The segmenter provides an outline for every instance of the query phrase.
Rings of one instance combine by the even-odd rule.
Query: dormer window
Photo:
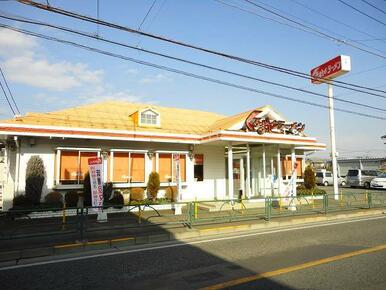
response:
[[[142,126],[160,127],[160,114],[156,111],[150,108],[148,109],[147,109],[140,111],[139,125]]]

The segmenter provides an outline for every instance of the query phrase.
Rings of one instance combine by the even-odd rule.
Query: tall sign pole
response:
[[[333,185],[334,193],[334,197],[337,201],[339,192],[338,189],[338,180],[337,159],[336,145],[335,134],[335,125],[334,112],[333,91],[333,86],[329,81],[328,86],[328,91],[329,109],[330,131],[331,153],[332,163]]]
[[[351,71],[351,57],[343,55],[340,55],[311,70],[310,74],[311,76],[311,83],[316,84],[327,83],[328,87],[328,97],[330,129],[331,154],[332,162],[333,185],[334,193],[334,197],[337,201],[339,199],[338,184],[338,178],[337,157],[335,133],[334,107],[333,100],[333,86],[330,80],[348,72]]]

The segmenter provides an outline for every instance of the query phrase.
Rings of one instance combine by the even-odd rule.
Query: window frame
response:
[[[138,114],[138,123],[140,127],[161,127],[160,114],[157,110],[155,110],[152,108],[146,108],[144,109],[139,111]],[[150,116],[154,116],[155,118],[155,123],[153,123],[152,121],[149,123],[143,121],[149,120],[152,120],[152,117]],[[143,117],[146,116],[147,114],[147,117]]]
[[[56,170],[55,177],[55,185],[56,187],[60,187],[77,188],[83,186],[83,183],[81,183],[80,176],[80,171],[81,153],[89,152],[95,152],[97,157],[100,157],[101,153],[101,149],[99,148],[89,148],[69,147],[57,147],[56,150],[56,162],[55,167],[56,165],[55,172]],[[61,162],[62,152],[67,152],[65,151],[76,152],[77,152],[77,174],[76,183],[71,183],[67,184],[62,182],[61,175]]]
[[[122,187],[140,186],[144,186],[146,184],[147,180],[147,175],[146,177],[147,172],[146,167],[146,155],[148,152],[148,150],[125,149],[112,149],[108,152],[110,152],[110,162],[109,166],[110,172],[109,176],[110,180],[107,182],[110,182],[117,186]],[[127,182],[118,181],[114,181],[114,153],[128,153],[128,175],[129,177]],[[130,173],[131,167],[131,155],[132,153],[137,154],[143,154],[144,156],[144,180],[142,181],[136,182],[132,182],[131,179],[131,171]]]

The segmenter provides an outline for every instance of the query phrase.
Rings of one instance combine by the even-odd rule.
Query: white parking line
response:
[[[47,261],[35,262],[27,264],[8,266],[0,268],[0,271],[4,271],[8,270],[32,267],[52,264],[83,260],[112,256],[124,254],[148,251],[170,248],[214,242],[219,241],[237,239],[247,237],[264,235],[298,230],[313,228],[336,225],[350,223],[365,221],[382,219],[386,218],[386,216],[381,216],[379,217],[372,217],[362,218],[351,220],[321,223],[317,224],[298,226],[289,228],[270,230],[262,232],[259,232],[226,237],[215,238],[204,240],[185,242],[176,241],[174,244],[163,245],[157,246],[152,246],[144,248],[127,250],[123,250],[115,252],[102,253],[84,256],[58,259]]]

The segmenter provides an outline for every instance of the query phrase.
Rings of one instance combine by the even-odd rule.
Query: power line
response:
[[[378,38],[375,36],[367,32],[356,28],[346,23],[332,17],[321,12],[316,9],[310,7],[296,0],[290,0],[293,2],[315,13],[316,14],[320,15],[336,23],[340,24],[353,30],[359,33],[372,37],[372,40],[378,40],[385,41],[386,39],[386,38]],[[365,41],[363,40],[353,40],[357,42],[360,41]]]
[[[295,18],[300,21],[303,25],[307,24],[313,26],[313,27],[308,26],[306,26],[311,28],[309,29],[313,29],[314,26],[315,27],[320,31],[327,33],[326,32],[330,33],[330,35],[335,35],[342,38],[341,40],[344,41],[346,36],[330,30],[310,22],[304,19],[298,17],[287,12],[285,12],[271,5],[265,3],[264,5],[265,5],[285,15]],[[386,52],[368,45],[366,44],[360,43],[354,40],[350,41],[353,42],[361,46],[369,48],[377,51],[383,54],[385,56]],[[261,3],[261,0],[257,2]]]
[[[19,109],[14,98],[9,86],[2,69],[1,68],[0,66],[0,72],[3,78],[4,82],[6,86],[10,96],[16,109],[19,115],[20,114],[21,114]]]
[[[385,14],[386,14],[386,11],[381,9],[380,8],[365,0],[360,0],[363,2],[367,4],[377,10]]]
[[[142,20],[139,26],[138,25],[138,30],[141,30],[142,26],[146,20],[151,11],[155,4],[157,0],[154,0],[152,4],[149,8],[146,14]]]
[[[360,47],[351,43],[346,40],[343,40],[330,35],[324,32],[304,24],[280,14],[267,8],[260,5],[252,1],[248,0],[244,0],[244,1],[261,9],[267,12],[298,25],[309,29],[314,31],[320,35],[328,38],[339,43],[351,46],[352,47],[367,53],[386,59],[386,56],[367,50]],[[23,0],[18,0],[21,1]]]
[[[357,9],[357,8],[342,0],[337,0],[348,7],[369,18],[385,26],[386,26],[386,23],[379,20],[364,12],[359,9]]]
[[[16,114],[9,100],[5,90],[1,81],[0,80],[0,85],[4,95],[9,107],[15,117]]]
[[[147,37],[181,46],[200,51],[219,56],[242,62],[276,71],[310,80],[310,76],[308,74],[293,70],[281,67],[271,65],[257,61],[248,59],[241,57],[228,54],[224,52],[215,51],[210,49],[164,37],[130,28],[106,21],[98,20],[94,18],[69,11],[50,6],[48,6],[29,0],[17,0],[18,2],[44,10],[52,12],[92,23],[98,23],[105,26],[116,29],[131,33],[142,35]],[[336,84],[342,84],[358,88],[360,88],[372,91],[377,91],[382,93],[386,93],[386,91],[378,90],[350,83],[346,83],[341,81],[318,78],[318,80],[324,80],[335,84],[335,86],[350,90],[354,90],[351,88]],[[368,92],[361,91],[363,93],[378,96],[385,98],[385,96],[382,96]]]
[[[287,85],[262,79],[257,78],[247,75],[223,69],[216,67],[203,64],[165,54],[133,46],[123,43],[92,35],[84,32],[76,31],[75,30],[60,26],[25,18],[23,19],[12,17],[0,15],[0,18],[4,18],[9,20],[18,21],[24,23],[39,25],[46,27],[54,28],[59,30],[68,32],[112,44],[131,49],[162,57],[201,67],[236,76],[244,78],[251,80],[257,81],[276,86],[301,92],[310,94],[324,98],[328,98],[327,96],[322,94],[299,88],[294,87]],[[346,103],[380,111],[386,112],[386,109],[384,109],[344,99],[335,97],[335,100]]]
[[[0,27],[6,28],[15,31],[36,37],[69,45],[80,48],[97,53],[121,59],[143,65],[167,71],[186,76],[219,84],[230,87],[265,95],[271,96],[277,98],[287,100],[312,106],[326,109],[330,108],[326,105],[324,105],[302,100],[300,99],[289,97],[253,88],[217,79],[196,74],[166,66],[156,64],[136,59],[122,55],[103,50],[69,41],[38,33],[32,32],[27,30],[14,27],[4,24],[0,24]],[[338,111],[370,118],[375,119],[386,121],[386,117],[377,116],[354,111],[339,108],[335,108],[336,111]]]

